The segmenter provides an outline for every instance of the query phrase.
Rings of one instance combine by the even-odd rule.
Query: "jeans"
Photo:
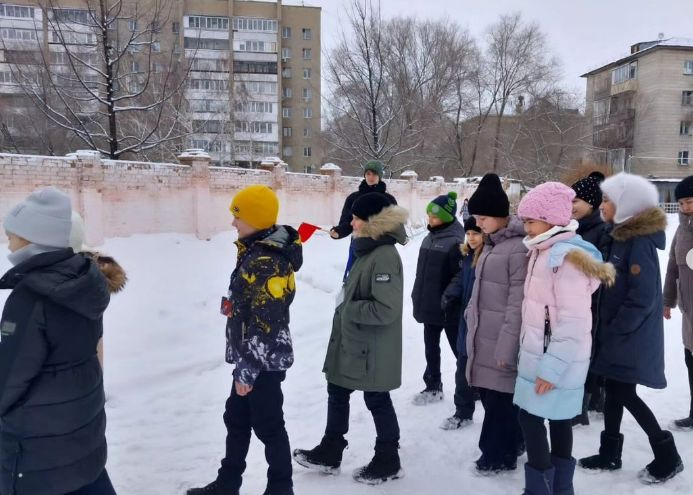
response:
[[[542,471],[552,468],[551,456],[568,460],[572,460],[573,432],[571,420],[549,420],[549,427],[551,443],[550,448],[545,423],[545,419],[531,414],[520,408],[519,417],[519,422],[525,437],[529,465],[535,469]]]
[[[91,484],[69,493],[65,495],[116,495],[116,492],[111,482],[106,469],[104,469],[95,482]]]
[[[605,431],[612,436],[618,436],[620,433],[620,427],[622,420],[624,408],[628,410],[651,440],[657,440],[663,437],[663,432],[653,413],[641,398],[637,395],[636,386],[635,384],[621,382],[609,379],[605,379],[605,408],[604,415]]]
[[[442,387],[441,370],[441,350],[440,345],[441,335],[444,330],[450,346],[456,358],[458,357],[457,346],[458,330],[459,322],[455,323],[457,324],[444,326],[424,324],[424,332],[425,354],[427,365],[423,377],[426,387],[430,389],[438,389]]]
[[[222,490],[230,492],[238,491],[242,483],[242,476],[246,468],[246,457],[249,449],[252,431],[265,446],[265,457],[269,467],[267,474],[268,481],[267,486],[269,491],[283,492],[292,489],[292,461],[289,440],[285,427],[283,412],[283,394],[280,386],[286,376],[286,371],[263,371],[258,376],[250,393],[242,397],[237,394],[234,386],[226,405],[224,420],[227,430],[225,458],[221,462],[217,482]]]
[[[376,430],[376,444],[387,444],[400,441],[400,430],[397,417],[389,392],[364,392],[364,399],[367,407],[372,414]],[[350,396],[354,391],[328,382],[327,388],[328,392],[328,406],[327,423],[325,431],[325,436],[344,437],[349,430]]]
[[[479,447],[486,463],[495,466],[516,467],[518,445],[523,437],[518,421],[518,407],[513,404],[513,394],[500,392],[483,388],[478,388],[485,413],[479,443]]]
[[[468,358],[466,355],[459,354],[457,358],[457,364],[455,378],[455,387],[454,402],[456,409],[456,413],[460,415],[463,419],[472,419],[475,409],[474,388],[469,385],[466,376],[466,370]]]

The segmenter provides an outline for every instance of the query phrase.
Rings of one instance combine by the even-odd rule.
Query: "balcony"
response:
[[[613,96],[629,92],[633,92],[637,91],[638,87],[638,83],[637,79],[629,79],[618,84],[612,85],[611,88],[610,95]]]
[[[609,124],[621,124],[626,121],[635,119],[635,108],[630,108],[620,111],[611,113],[608,118]]]

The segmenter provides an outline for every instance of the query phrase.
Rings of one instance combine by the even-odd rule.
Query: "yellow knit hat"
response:
[[[230,206],[230,210],[235,217],[239,218],[255,229],[262,230],[270,228],[276,224],[279,210],[279,203],[276,194],[268,187],[264,185],[252,185],[238,192],[234,197]]]

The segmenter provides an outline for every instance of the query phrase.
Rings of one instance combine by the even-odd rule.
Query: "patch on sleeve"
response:
[[[641,272],[641,267],[637,264],[633,264],[635,265],[632,265],[630,270],[632,275],[639,275]]]
[[[390,283],[391,281],[391,275],[388,273],[377,273],[375,277],[375,281],[378,283]]]
[[[16,330],[16,323],[11,322],[7,321],[3,321],[1,326],[0,329],[0,342],[2,341],[2,337],[5,337],[10,336],[14,334]]]

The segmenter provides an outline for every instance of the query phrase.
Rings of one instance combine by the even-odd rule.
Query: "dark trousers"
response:
[[[280,492],[287,491],[292,488],[292,460],[288,436],[285,427],[283,412],[283,394],[280,386],[286,376],[286,372],[271,372],[263,371],[258,376],[250,393],[243,397],[237,394],[234,386],[226,405],[224,420],[227,430],[226,453],[219,470],[217,481],[222,490],[230,492],[238,491],[242,483],[242,476],[246,468],[246,457],[249,449],[252,431],[265,446],[265,457],[269,467],[267,473],[267,490]]]
[[[620,434],[620,427],[623,416],[624,408],[628,410],[651,440],[657,440],[662,438],[663,432],[653,413],[645,403],[637,394],[636,385],[617,381],[609,379],[605,379],[605,409],[604,413],[605,431],[612,436],[616,436]]]
[[[693,355],[690,350],[685,349],[685,362],[687,367],[688,373],[689,386],[691,399],[690,410],[689,417],[693,418]]]
[[[450,346],[456,358],[458,357],[457,346],[458,330],[459,322],[444,326],[424,324],[424,332],[425,354],[427,365],[423,377],[426,387],[432,389],[437,389],[442,387],[441,372],[441,347],[440,345],[441,335],[444,331]]]
[[[367,407],[372,414],[376,430],[376,444],[386,444],[400,441],[400,430],[397,417],[389,392],[364,392],[364,399]],[[344,437],[349,430],[350,396],[354,391],[328,382],[327,388],[328,392],[328,406],[327,423],[325,431],[325,436]]]
[[[95,482],[91,484],[69,493],[65,495],[116,495],[116,492],[111,482],[106,469],[104,469]]]
[[[522,440],[522,434],[518,421],[518,407],[513,404],[513,394],[500,392],[488,389],[479,388],[479,393],[485,412],[479,444],[482,456],[487,464],[498,466],[515,466],[517,461],[517,453],[518,445]]]
[[[594,395],[598,393],[600,388],[604,388],[604,382],[605,382],[604,378],[600,376],[593,373],[589,372],[586,379],[585,386],[585,393],[587,394]]]
[[[522,429],[526,442],[526,446],[529,465],[535,469],[542,471],[552,468],[551,456],[568,460],[572,459],[573,431],[571,420],[549,420],[550,448],[545,423],[545,419],[531,414],[520,408],[519,415],[519,423]]]
[[[458,354],[455,378],[455,388],[454,403],[456,408],[456,412],[464,419],[472,419],[475,409],[474,388],[469,385],[466,376],[466,370],[468,358],[466,355]]]

